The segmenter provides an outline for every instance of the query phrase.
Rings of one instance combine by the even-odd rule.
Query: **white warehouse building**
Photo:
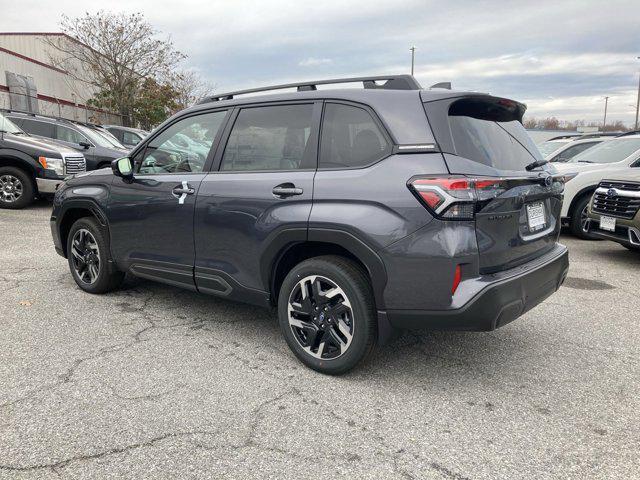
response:
[[[123,124],[121,117],[117,114],[90,107],[86,104],[95,94],[94,87],[75,78],[64,70],[54,65],[55,49],[50,43],[60,41],[77,41],[63,33],[12,33],[0,32],[0,109],[10,109],[61,117],[86,122],[112,124]]]

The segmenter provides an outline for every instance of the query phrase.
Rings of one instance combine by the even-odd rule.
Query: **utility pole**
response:
[[[416,48],[417,47],[413,46],[409,49],[411,52],[411,75],[414,75],[414,70],[415,56],[415,52]],[[640,90],[639,91],[640,93]]]
[[[640,72],[639,74],[638,91],[637,95],[636,112],[635,121],[635,125],[634,130],[638,130],[638,120],[639,120],[638,116],[640,108]],[[636,59],[640,59],[640,57],[636,57]]]
[[[605,107],[604,112],[603,127],[603,131],[605,130],[607,113],[608,100],[609,96],[605,96]]]

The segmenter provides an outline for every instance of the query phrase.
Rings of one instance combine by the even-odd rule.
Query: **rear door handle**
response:
[[[276,197],[283,198],[299,195],[303,194],[303,189],[301,188],[295,187],[295,185],[291,183],[285,183],[277,186],[273,188],[272,192]]]
[[[181,185],[177,186],[172,189],[172,194],[179,200],[178,204],[184,204],[187,195],[192,195],[195,193],[195,189],[190,186],[187,181],[183,181]]]

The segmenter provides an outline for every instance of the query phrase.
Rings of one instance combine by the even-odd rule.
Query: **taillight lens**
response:
[[[506,190],[504,179],[484,177],[471,178],[455,176],[447,177],[425,178],[416,178],[407,183],[411,191],[439,218],[455,220],[470,220],[474,218],[477,203],[495,198]]]

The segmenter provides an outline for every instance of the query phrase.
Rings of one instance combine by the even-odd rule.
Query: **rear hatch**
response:
[[[561,178],[549,164],[526,170],[534,162],[542,160],[542,156],[526,132],[521,122],[526,106],[511,100],[484,95],[471,94],[423,103],[430,123],[452,178],[467,178],[474,204],[473,209],[479,253],[480,274],[491,273],[511,268],[532,260],[553,248],[557,240],[560,228],[559,219],[562,201],[563,184]]]

